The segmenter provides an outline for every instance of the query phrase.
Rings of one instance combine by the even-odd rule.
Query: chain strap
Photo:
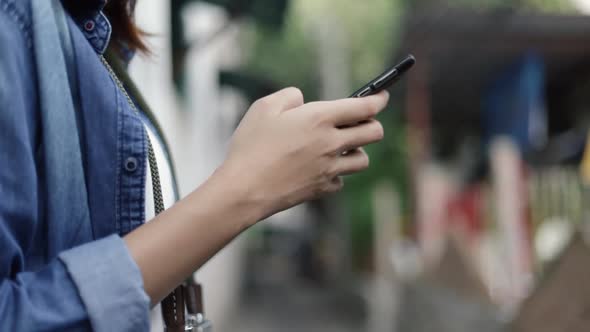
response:
[[[168,331],[184,330],[185,323],[184,320],[184,308],[183,287],[179,286],[162,301],[162,309],[166,326]],[[152,181],[155,212],[156,216],[163,212],[165,209],[160,178],[157,161],[152,143],[148,134],[147,136],[148,148],[148,159]],[[105,58],[101,54],[100,59],[116,84],[126,98],[129,105],[134,112],[139,114],[139,112],[123,83],[121,82],[111,66]],[[182,304],[182,308],[178,307]]]
[[[149,135],[147,135],[148,147],[148,160],[154,189],[153,192],[154,198],[155,214],[157,215],[163,212],[165,208],[162,191],[161,183],[158,166],[153,147]],[[118,78],[114,71],[106,59],[102,56],[99,57],[107,69],[110,75],[116,83],[118,87],[123,93],[126,98],[129,105],[135,113],[139,113],[138,110],[123,84]]]

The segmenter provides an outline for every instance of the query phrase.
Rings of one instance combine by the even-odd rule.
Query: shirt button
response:
[[[84,25],[84,29],[89,32],[93,31],[95,27],[95,25],[94,21],[88,20]]]
[[[130,157],[126,159],[124,166],[127,171],[131,173],[136,171],[138,167],[138,163],[136,158],[134,157]]]

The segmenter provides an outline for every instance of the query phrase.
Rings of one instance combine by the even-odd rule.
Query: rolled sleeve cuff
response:
[[[96,332],[127,331],[149,331],[149,310],[150,300],[143,287],[143,280],[138,267],[131,257],[127,247],[124,242],[119,236],[114,235],[103,239],[89,243],[62,253],[58,256],[64,264],[76,286],[81,299],[86,308],[92,328]]]

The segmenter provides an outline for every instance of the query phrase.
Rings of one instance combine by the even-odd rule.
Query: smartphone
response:
[[[354,93],[348,98],[357,98],[364,97],[376,94],[380,92],[389,88],[396,82],[407,72],[415,65],[416,61],[415,57],[413,55],[409,55],[401,62],[392,68],[386,71]]]

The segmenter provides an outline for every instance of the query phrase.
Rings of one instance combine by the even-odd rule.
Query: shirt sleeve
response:
[[[76,287],[87,312],[92,326],[95,331],[149,331],[149,310],[150,300],[143,288],[143,280],[138,267],[130,255],[124,241],[118,236],[114,235],[65,252],[58,256],[64,263]]]
[[[149,331],[149,299],[143,288],[143,279],[123,240],[118,236],[112,236],[64,251],[54,258],[48,257],[47,225],[42,223],[44,210],[43,205],[42,167],[37,167],[42,144],[39,140],[35,95],[35,75],[27,39],[26,24],[14,5],[3,5],[6,1],[0,0],[0,331]]]
[[[143,288],[142,277],[136,265],[130,256],[122,239],[117,236],[112,236],[61,253],[58,259],[36,272],[18,272],[14,278],[3,278],[0,282],[0,331],[87,331],[91,330],[100,332],[121,331],[149,331],[149,298]]]

